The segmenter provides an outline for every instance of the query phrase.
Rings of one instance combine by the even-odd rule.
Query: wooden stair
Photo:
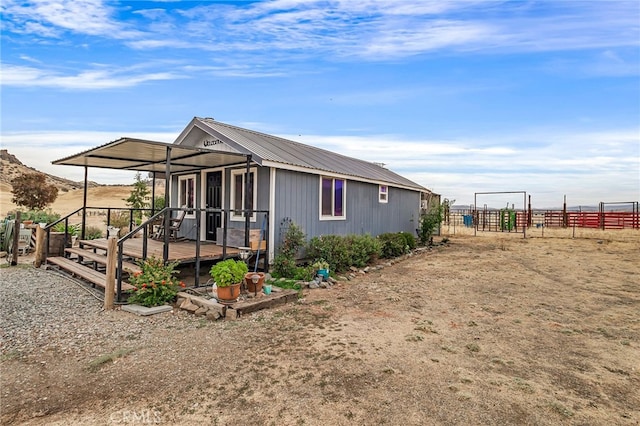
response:
[[[64,257],[58,256],[60,257],[51,257],[47,258],[47,262],[55,265],[74,276],[90,282],[95,285],[104,289],[106,280],[106,275],[103,273],[80,263],[74,260]],[[123,280],[122,285],[122,291],[132,290],[134,287]]]
[[[94,269],[97,269],[98,264],[106,266],[107,260],[106,255],[100,254],[93,251],[88,250],[81,248],[65,248],[65,252],[71,255],[75,255],[78,260],[78,262],[83,263],[87,261],[87,260],[93,263]],[[137,265],[133,263],[123,261],[123,270],[129,273],[141,272],[141,268]]]
[[[49,257],[46,262],[57,266],[65,272],[71,275],[87,281],[94,285],[104,289],[106,282],[106,269],[107,259],[106,252],[89,245],[87,249],[80,247],[64,248],[65,256]],[[123,263],[123,277],[141,271],[141,267],[129,261]],[[124,280],[122,282],[122,292],[135,288]]]

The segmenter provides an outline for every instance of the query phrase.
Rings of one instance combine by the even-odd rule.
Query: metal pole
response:
[[[245,190],[245,204],[244,208],[245,214],[245,239],[244,243],[245,247],[249,247],[250,243],[250,234],[249,236],[250,228],[250,221],[252,214],[252,209],[254,206],[249,207],[251,200],[249,192],[250,178],[249,180],[250,172],[251,155],[247,155],[246,162],[246,167]]]
[[[85,239],[86,221],[87,198],[88,186],[88,166],[84,166],[84,183],[83,206],[82,221],[81,238],[79,239],[83,240]]]
[[[165,206],[166,212],[164,216],[164,233],[163,258],[164,262],[167,262],[169,255],[169,233],[171,209],[170,208],[170,182],[171,174],[170,176],[171,164],[171,147],[167,145],[166,152],[165,179]]]

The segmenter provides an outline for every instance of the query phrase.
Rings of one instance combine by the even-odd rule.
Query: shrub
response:
[[[369,235],[351,235],[347,237],[347,243],[350,247],[350,255],[351,253],[350,265],[358,267],[363,267],[375,261],[381,254],[381,244],[377,239]]]
[[[275,256],[273,268],[274,274],[280,277],[293,277],[301,274],[297,269],[295,257],[299,250],[303,247],[306,240],[306,237],[301,228],[294,223],[291,223],[288,228],[283,238],[280,248],[280,253]]]
[[[97,239],[102,238],[104,233],[102,229],[98,227],[94,226],[87,226],[85,230],[85,239],[88,240],[93,240]]]
[[[352,235],[347,236],[331,235],[315,237],[310,240],[307,246],[307,253],[308,257],[316,259],[323,259],[328,262],[332,271],[341,271],[347,269],[351,266],[363,267],[377,259],[380,255],[380,243],[374,238],[368,235]]]
[[[296,269],[296,263],[294,258],[281,253],[274,257],[273,268],[274,272],[274,276],[281,277],[290,277],[292,278],[295,273]]]
[[[142,271],[135,273],[129,277],[129,283],[135,287],[131,292],[128,301],[131,303],[136,303],[146,307],[159,306],[174,300],[180,287],[185,287],[184,283],[180,281],[174,275],[180,272],[174,270],[178,262],[169,263],[165,265],[162,259],[152,257],[139,263]]]
[[[130,214],[128,210],[120,210],[111,213],[110,217],[110,221],[109,225],[120,229],[117,237],[122,237],[129,232],[130,222],[131,218]]]
[[[421,216],[420,221],[420,226],[418,230],[419,238],[422,245],[430,244],[432,240],[434,233],[439,226],[443,219],[443,206],[439,204],[433,206],[428,213]]]
[[[51,228],[55,232],[67,232],[69,235],[76,236],[78,235],[80,229],[80,225],[78,224],[69,224],[69,225],[65,227],[65,223],[66,222],[62,221],[57,223]]]
[[[403,232],[399,232],[400,236],[405,239],[404,240],[407,247],[408,246],[411,251],[417,247],[416,239],[412,234]]]
[[[382,258],[391,258],[400,256],[406,253],[410,250],[409,246],[406,241],[405,237],[402,234],[404,233],[387,233],[377,236],[382,245],[381,254]]]
[[[57,213],[54,213],[51,209],[43,210],[39,210],[30,210],[25,212],[21,212],[21,220],[31,220],[35,223],[52,223],[60,219],[61,215]]]

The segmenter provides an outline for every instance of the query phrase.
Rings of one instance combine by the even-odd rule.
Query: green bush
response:
[[[104,233],[102,229],[98,227],[94,226],[87,226],[85,230],[85,239],[88,240],[93,240],[101,238],[103,238]]]
[[[381,244],[377,239],[369,235],[348,235],[346,239],[347,244],[350,249],[350,266],[363,267],[373,262],[379,258],[381,253]]]
[[[417,245],[416,239],[412,234],[403,232],[400,232],[401,237],[404,238],[405,243],[409,248],[411,250],[415,249]]]
[[[129,232],[130,222],[130,218],[131,220],[130,214],[128,210],[120,210],[113,212],[112,210],[110,217],[110,221],[109,225],[116,228],[120,229],[117,237],[122,237]]]
[[[180,272],[174,269],[179,262],[164,264],[163,260],[153,257],[139,263],[142,272],[137,272],[129,277],[129,283],[135,287],[131,291],[127,302],[139,304],[146,307],[159,306],[173,301],[180,288],[184,288],[185,284],[174,276]]]
[[[315,259],[323,259],[328,262],[332,271],[340,271],[348,269],[350,266],[363,267],[377,259],[380,255],[381,244],[377,240],[369,235],[352,235],[347,236],[329,235],[311,238],[307,246],[307,257]]]
[[[295,259],[291,257],[281,253],[274,257],[273,268],[274,276],[281,277],[292,278],[295,273],[297,267]]]
[[[45,210],[30,210],[25,212],[21,212],[21,221],[27,220],[31,220],[35,223],[52,223],[60,219],[61,215],[57,213],[55,213],[50,209]]]
[[[381,257],[386,258],[391,258],[400,256],[410,251],[410,248],[405,237],[406,233],[387,233],[377,236],[382,246],[381,253]]]
[[[80,233],[79,232],[81,225],[77,224],[70,224],[66,227],[65,228],[65,223],[66,222],[62,221],[57,223],[51,228],[54,232],[67,232],[69,235],[76,236]]]
[[[420,226],[418,231],[420,242],[423,245],[431,244],[433,235],[440,225],[443,219],[443,206],[440,204],[433,206],[428,213],[421,216],[420,221]]]
[[[300,227],[291,222],[283,238],[280,248],[280,253],[274,257],[273,271],[276,276],[281,277],[292,278],[296,276],[304,275],[304,272],[299,271],[296,262],[296,255],[301,248],[303,247],[306,240],[306,236]]]

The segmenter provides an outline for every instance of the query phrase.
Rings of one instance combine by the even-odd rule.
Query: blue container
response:
[[[324,280],[327,280],[329,276],[329,269],[319,269],[316,274],[319,276],[322,276]]]
[[[463,215],[463,223],[465,227],[472,227],[473,225],[473,216],[471,215]]]

